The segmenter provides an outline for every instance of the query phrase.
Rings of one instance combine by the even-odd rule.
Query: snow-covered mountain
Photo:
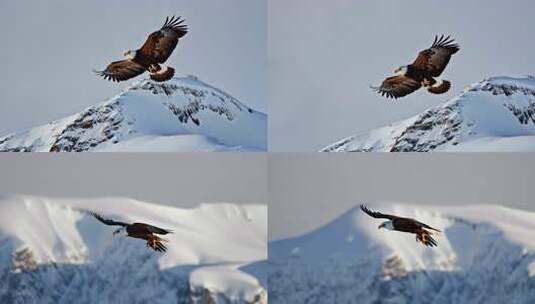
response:
[[[535,77],[523,78],[497,77],[488,79],[474,84],[465,89],[460,95],[438,106],[431,108],[416,116],[372,131],[361,133],[337,142],[323,149],[322,152],[367,151],[380,151],[384,152],[413,151],[417,152],[438,151],[535,151]]]
[[[192,209],[184,209],[119,198],[85,199],[81,200],[48,198],[27,196],[0,196],[0,292],[0,303],[267,303],[266,273],[267,209],[266,205],[250,205],[240,206],[226,203],[204,204]],[[104,225],[87,214],[88,210],[99,212],[106,216],[129,222],[137,221],[149,223],[175,231],[166,235],[168,251],[163,254],[147,249],[143,240],[120,236],[112,236],[113,227]]]
[[[77,114],[31,129],[6,135],[0,137],[0,151],[54,152],[63,151],[140,151],[144,152],[159,151],[260,151],[267,149],[267,115],[251,109],[230,95],[191,76],[176,77],[164,83],[160,83],[145,79],[135,83],[113,98],[88,108]]]
[[[371,218],[357,208],[352,209],[326,225],[304,235],[270,242],[268,279],[270,303],[357,303],[361,304],[382,303],[397,304],[405,303],[464,304],[500,304],[505,303],[528,304],[535,302],[535,213],[488,205],[461,207],[431,207],[397,204],[371,206],[382,211],[415,218],[443,231],[435,237],[439,247],[429,248],[416,243],[414,235],[377,228],[383,220]]]

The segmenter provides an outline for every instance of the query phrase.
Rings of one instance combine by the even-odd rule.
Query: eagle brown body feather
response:
[[[430,93],[437,94],[441,94],[447,92],[451,86],[450,81],[443,81],[437,86],[433,87],[437,81],[433,78],[440,76],[445,69],[450,60],[452,55],[459,51],[459,47],[450,36],[444,37],[444,34],[439,38],[437,35],[431,47],[420,52],[414,62],[406,67],[408,71],[403,75],[398,75],[386,78],[382,83],[380,87],[372,88],[383,96],[396,99],[407,95],[419,89],[423,86],[427,88]]]
[[[101,76],[105,79],[117,82],[127,80],[137,76],[147,71],[150,73],[150,78],[160,82],[170,80],[174,75],[175,69],[169,67],[163,70],[159,64],[165,63],[176,47],[180,38],[186,35],[188,31],[187,26],[183,24],[184,20],[179,17],[173,17],[167,17],[164,24],[161,29],[150,34],[142,47],[135,52],[135,56],[131,59],[127,59],[113,62],[107,66],[105,70],[101,71],[96,71],[97,75]]]
[[[376,212],[369,210],[365,205],[360,205],[361,210],[370,216],[376,218],[382,218],[389,219],[393,223],[394,230],[402,232],[411,233],[416,235],[416,241],[420,242],[426,246],[432,247],[437,246],[436,240],[431,236],[433,232],[428,230],[433,230],[437,232],[441,231],[419,221],[410,218],[402,217]]]

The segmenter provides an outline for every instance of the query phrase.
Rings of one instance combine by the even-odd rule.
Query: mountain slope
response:
[[[362,151],[403,152],[414,151],[418,152],[439,151],[535,151],[535,77],[522,78],[495,77],[474,84],[469,87],[460,95],[440,105],[427,110],[423,113],[403,121],[344,139],[323,149],[324,152]]]
[[[193,76],[176,77],[164,83],[155,82],[147,79],[137,82],[118,95],[104,102],[91,107],[77,114],[34,128],[0,137],[0,151],[27,151],[36,152],[55,151],[190,151],[266,150],[267,115],[253,110],[231,96],[199,80]]]
[[[532,235],[535,230],[535,213],[493,206],[447,207],[430,207],[395,204],[373,207],[382,211],[416,218],[443,231],[437,236],[438,248],[428,248],[416,243],[414,235],[377,229],[382,220],[371,218],[355,207],[328,224],[304,235],[269,243],[270,268],[268,278],[270,303],[355,303],[357,298],[359,303],[433,303],[437,304],[450,303],[520,303],[531,304],[535,296],[535,240]]]
[[[267,208],[261,205],[204,204],[194,209],[184,209],[152,204],[121,198],[78,200],[45,198],[26,196],[1,196],[0,201],[0,276],[5,284],[0,284],[0,302],[5,303],[171,303],[267,303],[264,271],[258,265],[267,259],[266,247],[267,229]],[[106,226],[86,214],[85,210],[97,211],[107,216],[126,221],[138,221],[150,223],[173,230],[174,234],[166,235],[168,251],[162,254],[147,249],[143,240],[124,237],[113,237],[112,232],[116,227]]]

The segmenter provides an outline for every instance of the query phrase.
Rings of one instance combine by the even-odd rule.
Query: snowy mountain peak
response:
[[[267,116],[248,107],[230,95],[201,81],[194,76],[176,76],[168,82],[160,83],[145,79],[134,83],[118,95],[104,102],[88,108],[77,114],[26,131],[10,134],[0,138],[0,151],[50,151],[54,152],[67,151],[210,151],[219,150],[266,150]]]
[[[493,77],[471,85],[464,90],[460,95],[409,119],[344,139],[323,149],[322,152],[363,151],[404,152],[413,151],[417,152],[438,151],[512,151],[535,150],[535,79],[532,75],[523,78],[501,77]]]
[[[383,204],[372,208],[388,213],[415,218],[441,230],[436,236],[438,247],[425,247],[415,241],[414,235],[376,228],[382,221],[368,216],[355,207],[324,226],[300,236],[269,242],[270,263],[268,281],[270,289],[270,301],[300,303],[352,303],[356,298],[361,303],[508,303],[508,295],[515,294],[516,303],[530,303],[535,296],[535,243],[531,237],[535,228],[535,213],[494,206],[442,207],[411,206],[402,204]]]
[[[123,303],[142,302],[163,303],[267,303],[265,270],[267,229],[267,208],[261,205],[204,204],[196,208],[186,209],[159,205],[122,198],[80,199],[15,196],[0,196],[0,276],[9,282],[0,286],[0,303],[26,303],[31,302],[58,303]],[[166,235],[168,252],[158,253],[147,248],[142,240],[112,235],[113,227],[103,225],[86,212],[95,211],[118,220],[150,223],[173,230],[173,234]]]

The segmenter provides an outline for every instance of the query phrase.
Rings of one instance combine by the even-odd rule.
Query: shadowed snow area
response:
[[[262,205],[247,205],[241,206],[225,203],[203,204],[191,210],[153,204],[122,198],[82,199],[57,199],[27,196],[0,196],[0,276],[8,283],[0,285],[0,303],[139,303],[143,302],[164,303],[267,303],[267,288],[265,284],[265,274],[247,269],[267,259],[266,245],[267,235],[267,207]],[[173,234],[164,235],[168,252],[158,253],[147,248],[143,240],[121,236],[111,236],[116,227],[103,225],[84,211],[94,211],[115,219],[127,222],[143,222],[173,230]]]
[[[110,151],[135,151],[144,152],[167,151],[264,151],[267,146],[267,116],[248,107],[230,95],[191,76],[176,76],[168,82],[160,83],[145,79],[135,83],[118,95],[104,102],[91,107],[77,114],[31,129],[6,135],[0,137],[0,151],[56,152]]]
[[[458,96],[440,105],[427,110],[421,114],[400,122],[367,132],[363,132],[335,143],[323,149],[322,152],[370,152],[377,151],[384,152],[413,151],[417,152],[440,151],[471,151],[475,152],[508,151],[535,151],[535,78],[531,76],[525,78],[495,77],[473,84]]]
[[[357,298],[359,303],[472,303],[531,303],[535,297],[535,213],[488,205],[461,207],[431,207],[397,204],[386,204],[372,207],[383,212],[414,218],[443,231],[435,236],[439,246],[434,248],[425,247],[415,241],[415,235],[377,228],[384,220],[371,218],[355,207],[326,225],[304,235],[269,243],[269,261],[270,265],[268,278],[270,303],[355,303]]]

